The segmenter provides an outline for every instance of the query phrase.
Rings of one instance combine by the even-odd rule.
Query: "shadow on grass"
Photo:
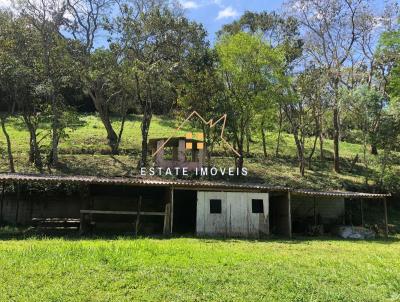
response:
[[[140,115],[132,114],[128,114],[126,117],[126,122],[141,122],[142,118]],[[114,122],[121,122],[122,118],[120,117],[122,116],[116,115],[115,114],[111,116],[111,121]]]
[[[152,239],[159,240],[190,239],[199,240],[205,243],[216,243],[220,242],[227,243],[276,243],[293,245],[300,244],[306,244],[314,242],[348,242],[356,244],[374,243],[385,244],[385,245],[400,243],[400,237],[396,236],[391,236],[388,238],[380,237],[373,239],[366,240],[344,239],[336,237],[328,236],[313,237],[301,235],[295,235],[292,239],[282,236],[272,235],[268,237],[260,239],[242,238],[208,237],[200,237],[190,234],[166,236],[161,234],[147,235],[136,236],[128,232],[97,232],[85,235],[80,235],[77,230],[38,231],[33,228],[4,227],[0,229],[0,241],[7,241],[16,240],[20,241],[33,239],[38,240],[43,240],[56,239],[68,241],[103,240],[111,241],[116,240],[129,240]]]
[[[116,156],[110,155],[106,155],[108,156],[96,157],[87,156],[83,157],[65,156],[60,160],[60,165],[57,170],[63,174],[72,175],[92,175],[99,176],[97,175],[106,176],[129,176],[135,174],[136,169],[136,165],[138,158],[131,156],[128,161],[123,158],[119,158]]]

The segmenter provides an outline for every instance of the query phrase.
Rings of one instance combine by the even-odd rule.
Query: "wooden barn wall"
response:
[[[343,197],[315,197],[315,203],[316,213],[320,218],[322,224],[328,224],[337,221],[343,217],[345,212],[345,202]],[[292,195],[291,205],[292,215],[293,220],[301,218],[312,217],[314,216],[314,197]]]
[[[27,195],[21,194],[20,198],[17,198],[16,194],[7,194],[4,199],[3,204],[2,218],[4,223],[28,225],[32,222],[32,218],[79,218],[80,214],[79,212],[81,208],[81,200],[78,194],[70,195],[57,194],[51,195],[35,193]]]
[[[92,200],[92,204],[88,204],[89,207],[97,210],[124,211],[137,211],[139,198],[142,195],[141,210],[142,211],[164,212],[166,203],[166,188],[144,188],[128,186],[106,186],[94,185],[90,187],[90,197]]]
[[[200,236],[208,235],[240,237],[257,237],[269,234],[268,210],[269,210],[267,193],[224,192],[208,192],[198,191],[197,208],[196,233]],[[252,213],[252,199],[263,199],[264,214]],[[221,214],[210,214],[210,199],[221,199]]]
[[[9,193],[5,194],[2,207],[2,213],[0,209],[0,222],[11,224],[30,225],[32,222],[32,218],[80,218],[80,209],[87,209],[106,210],[137,211],[139,196],[142,195],[141,211],[164,212],[167,199],[166,188],[144,188],[124,186],[118,186],[97,185],[90,186],[88,191],[67,193],[62,191],[46,192],[35,192],[27,193],[22,190],[18,199],[16,193]],[[121,219],[121,216],[115,217],[108,215],[104,215],[103,219],[110,220]],[[163,218],[156,217],[157,223],[160,219],[162,224]],[[144,217],[143,221],[150,218]]]
[[[89,201],[85,203],[85,209],[108,211],[121,211],[136,212],[139,207],[139,200],[141,196],[140,212],[165,212],[166,205],[169,201],[166,188],[148,187],[118,186],[91,185],[89,189],[90,193]],[[136,215],[109,215],[93,214],[92,219],[95,223],[96,230],[118,230],[133,231],[137,217]],[[140,216],[139,234],[157,234],[163,232],[164,216]]]

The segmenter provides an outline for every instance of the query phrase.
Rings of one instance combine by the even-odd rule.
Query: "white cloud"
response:
[[[182,5],[183,9],[196,9],[200,7],[200,5],[194,1],[191,1],[181,0],[180,3]],[[3,0],[0,0],[1,1]]]
[[[227,18],[231,18],[236,17],[239,15],[238,11],[234,9],[230,6],[229,6],[224,9],[219,11],[218,15],[216,19],[219,20]]]
[[[222,7],[222,1],[220,0],[212,0],[212,4],[213,2],[214,4],[219,6]]]
[[[12,6],[11,5],[11,1],[9,0],[0,0],[0,8],[4,8]]]

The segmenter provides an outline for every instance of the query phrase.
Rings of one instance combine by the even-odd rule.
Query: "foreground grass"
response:
[[[160,240],[156,239],[137,239],[122,238],[115,240],[88,240],[42,239],[10,240],[0,242],[0,301],[7,301],[400,301],[400,241],[355,242],[328,240],[296,241],[272,241],[264,242],[231,240],[179,239]]]

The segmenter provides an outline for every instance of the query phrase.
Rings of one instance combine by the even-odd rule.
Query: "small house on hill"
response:
[[[301,190],[257,184],[200,181],[135,178],[112,178],[85,176],[60,176],[0,174],[0,224],[7,223],[22,225],[34,225],[44,228],[77,228],[83,233],[93,230],[109,229],[122,230],[138,234],[195,234],[200,236],[247,237],[257,238],[275,234],[291,237],[293,233],[304,233],[318,226],[320,231],[328,232],[337,225],[350,224],[364,225],[363,206],[367,202],[375,205],[388,234],[386,198],[391,195],[351,192],[328,192]],[[53,190],[43,190],[44,186]]]
[[[191,134],[184,137],[158,138],[149,139],[149,149],[154,157],[155,165],[164,169],[169,168],[174,168],[178,167],[181,168],[185,167],[188,171],[192,171],[202,168],[205,162],[205,150],[206,146],[202,137],[195,138]]]

